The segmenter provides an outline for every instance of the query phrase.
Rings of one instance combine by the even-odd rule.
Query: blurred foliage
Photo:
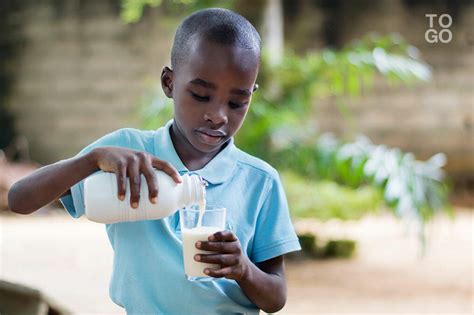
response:
[[[291,53],[286,54],[281,64],[274,66],[269,66],[265,53],[263,57],[258,82],[261,87],[254,95],[252,102],[252,109],[249,113],[244,126],[237,137],[237,143],[244,149],[266,159],[272,159],[273,152],[267,147],[282,148],[292,141],[304,141],[315,137],[316,128],[313,120],[310,119],[315,100],[334,98],[339,109],[347,112],[343,100],[371,90],[374,80],[382,77],[394,83],[399,82],[408,84],[419,80],[428,81],[431,77],[431,71],[428,65],[420,60],[416,48],[405,43],[398,34],[387,36],[370,35],[353,43],[340,51],[326,50],[319,52],[311,52],[301,57]]]
[[[321,52],[312,52],[302,57],[288,53],[280,65],[270,67],[264,57],[258,82],[262,88],[253,97],[252,108],[246,119],[245,126],[239,131],[236,142],[243,149],[268,161],[280,169],[288,169],[312,180],[331,180],[358,189],[365,184],[382,189],[385,203],[402,217],[416,219],[421,225],[446,204],[447,186],[443,181],[442,167],[445,163],[445,155],[439,154],[425,162],[417,161],[411,153],[372,144],[366,137],[361,136],[355,142],[344,144],[329,135],[318,136],[313,112],[314,100],[333,98],[341,111],[348,111],[343,105],[343,100],[365,93],[371,89],[375,80],[383,78],[393,83],[411,84],[416,81],[428,81],[431,77],[430,67],[419,59],[417,49],[407,44],[399,35],[381,36],[371,34],[339,51],[325,50]],[[352,210],[355,217],[362,215],[358,207],[351,208],[348,196],[342,206]],[[316,183],[311,191],[329,195],[330,190],[325,190]],[[294,211],[307,214],[309,208],[299,204]],[[344,219],[345,215],[333,210],[331,215]],[[324,211],[318,207],[314,212],[320,216]],[[339,193],[332,196],[337,201],[343,194]],[[313,198],[310,190],[306,189],[308,199]],[[297,191],[290,189],[289,198]],[[352,199],[357,205],[358,199],[354,195]],[[305,190],[302,184],[298,189]]]
[[[302,252],[312,254],[316,252],[316,239],[317,241],[316,235],[315,235],[311,233],[306,233],[302,234],[298,234],[299,244],[300,242]]]
[[[322,258],[326,259],[335,258],[351,258],[355,254],[357,247],[355,240],[343,239],[331,239],[322,244],[320,240],[313,233],[305,233],[303,234],[298,234],[298,239],[302,249],[301,251],[293,252],[286,255],[285,256],[291,259],[312,258]]]
[[[448,185],[443,181],[444,173],[442,168],[446,162],[446,157],[440,153],[435,155],[426,161],[416,161],[412,153],[403,153],[399,149],[373,144],[366,136],[360,136],[353,142],[343,143],[330,134],[323,134],[315,140],[312,146],[307,143],[295,143],[276,153],[281,161],[285,161],[291,170],[300,176],[289,177],[291,185],[300,190],[305,190],[304,186],[310,187],[311,183],[304,183],[301,178],[309,178],[319,180],[331,180],[353,188],[356,192],[367,185],[379,189],[381,199],[401,217],[417,219],[421,224],[430,219],[435,212],[441,209],[451,210],[446,204],[448,191]],[[369,210],[369,201],[377,202],[377,195],[367,192],[366,195],[347,196],[343,203],[349,208],[351,204],[348,200],[353,199],[356,205]],[[311,209],[302,204],[298,205],[304,213],[310,213]],[[320,196],[325,190],[321,187],[312,187]],[[337,193],[331,198],[339,199],[344,197],[344,193]],[[355,206],[352,212],[356,216],[361,214]],[[336,210],[332,215],[344,219]],[[323,213],[319,208],[316,210],[319,214]],[[288,185],[288,192],[293,189]],[[319,204],[313,199],[314,205]]]
[[[168,10],[177,13],[185,10],[189,12],[205,8],[216,6],[227,8],[231,7],[233,3],[233,0],[168,0],[122,0],[121,5],[121,19],[126,23],[135,23],[140,20],[146,7],[153,7],[163,6]]]
[[[316,218],[323,221],[329,220],[335,218],[343,220],[356,220],[368,213],[378,211],[383,201],[383,195],[378,188],[365,185],[357,188],[353,188],[339,184],[329,179],[319,181],[298,175],[289,171],[281,172],[282,181],[286,191],[291,211],[292,217],[307,218]]]
[[[122,0],[121,18],[124,22],[129,23],[137,22],[141,19],[145,6],[156,7],[161,4],[162,0]]]
[[[322,256],[324,258],[351,258],[355,254],[356,248],[356,243],[354,240],[346,239],[339,240],[331,240],[327,242],[323,249]]]

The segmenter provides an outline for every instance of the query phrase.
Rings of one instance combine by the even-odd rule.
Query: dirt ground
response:
[[[320,238],[351,238],[358,241],[357,256],[349,260],[287,261],[287,272],[289,295],[287,304],[280,314],[473,314],[473,225],[474,221],[473,210],[459,210],[455,219],[439,216],[427,226],[428,244],[424,257],[420,257],[420,244],[413,228],[389,215],[374,216],[355,222],[328,222],[324,224],[312,221],[299,221],[294,224],[299,231],[315,231]],[[55,212],[42,211],[32,216],[5,215],[0,217],[0,278],[38,288],[57,301],[77,314],[126,314],[123,310],[111,302],[108,296],[108,284],[112,263],[112,254],[103,226],[83,219],[75,220]]]

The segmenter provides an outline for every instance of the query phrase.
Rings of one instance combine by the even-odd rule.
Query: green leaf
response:
[[[122,0],[122,4],[121,17],[124,22],[128,23],[132,23],[137,22],[141,19],[143,12],[145,6],[157,7],[161,4],[162,0]]]

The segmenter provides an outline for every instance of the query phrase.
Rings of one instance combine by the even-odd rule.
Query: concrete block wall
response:
[[[17,133],[26,136],[29,141],[32,157],[42,163],[48,163],[73,156],[83,147],[103,135],[121,127],[138,127],[138,122],[135,112],[146,85],[147,78],[159,78],[162,66],[168,63],[173,31],[156,10],[150,13],[144,21],[134,25],[126,25],[120,20],[114,1],[67,1],[58,14],[58,9],[50,2],[31,3],[22,10],[22,33],[25,39],[25,45],[18,59],[14,88],[9,99],[9,109],[14,114]]]

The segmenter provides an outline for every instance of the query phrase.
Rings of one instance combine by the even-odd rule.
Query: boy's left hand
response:
[[[238,281],[244,279],[249,268],[250,260],[244,255],[239,241],[235,234],[231,231],[226,230],[224,231],[220,231],[210,236],[209,241],[196,243],[196,248],[203,250],[217,252],[214,254],[199,254],[195,255],[195,260],[201,262],[221,265],[221,269],[212,269],[206,268],[204,271],[207,275],[218,278],[224,277],[228,279],[232,279]]]

